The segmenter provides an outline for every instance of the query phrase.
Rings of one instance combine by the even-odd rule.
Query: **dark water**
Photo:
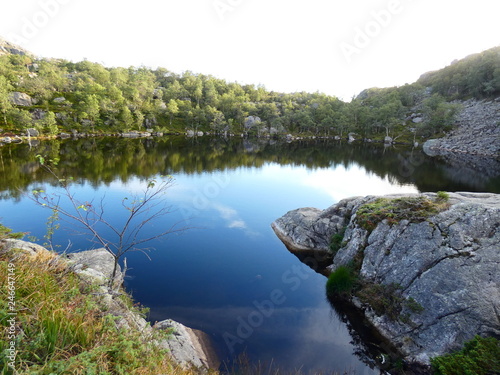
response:
[[[325,373],[350,371],[360,374],[377,374],[373,358],[376,352],[364,336],[366,328],[360,320],[349,321],[342,309],[333,308],[325,297],[324,286],[326,278],[304,265],[284,247],[271,230],[270,223],[291,209],[309,206],[325,208],[341,199],[355,195],[426,191],[487,191],[500,193],[500,179],[497,162],[489,160],[455,160],[427,157],[420,150],[364,145],[347,145],[323,140],[286,143],[271,141],[173,137],[154,140],[92,139],[45,142],[30,148],[26,145],[6,145],[0,149],[0,217],[5,225],[43,239],[48,211],[34,205],[24,194],[38,187],[51,192],[56,190],[53,178],[37,164],[36,155],[60,159],[56,169],[59,176],[73,177],[72,190],[80,200],[93,200],[105,196],[106,213],[113,224],[119,225],[124,216],[120,203],[123,198],[144,189],[148,180],[163,175],[173,175],[175,183],[166,196],[175,211],[146,229],[144,236],[152,235],[175,223],[192,228],[147,245],[156,249],[150,253],[151,261],[141,253],[127,254],[129,269],[126,285],[136,300],[151,308],[150,318],[152,322],[171,318],[209,334],[221,358],[231,367],[232,361],[243,358],[252,364],[261,363],[286,370],[302,369],[304,373]],[[71,240],[71,251],[92,247],[87,238],[61,228],[55,239],[63,250]]]

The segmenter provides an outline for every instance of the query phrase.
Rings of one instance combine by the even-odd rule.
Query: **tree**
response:
[[[114,207],[110,211],[116,212],[119,208],[123,210],[123,219],[121,225],[113,225],[107,218],[108,211],[105,204],[105,196],[98,201],[79,201],[71,189],[71,179],[61,179],[42,155],[37,155],[41,165],[52,175],[57,179],[61,192],[49,194],[43,190],[34,190],[29,198],[37,204],[52,211],[49,223],[54,223],[62,219],[82,230],[92,237],[92,241],[100,245],[114,257],[114,266],[111,278],[109,282],[109,288],[113,287],[120,259],[129,252],[138,251],[142,252],[149,257],[143,245],[153,240],[161,238],[170,234],[186,230],[188,228],[177,228],[177,223],[157,234],[144,237],[140,236],[144,229],[151,226],[153,222],[171,212],[170,207],[165,204],[164,196],[173,183],[173,179],[170,175],[165,177],[160,181],[154,180],[146,181],[144,191],[129,198],[125,197],[121,202],[121,207]],[[53,166],[57,165],[58,160],[50,160]]]
[[[5,77],[1,76],[0,77],[0,111],[2,112],[5,125],[7,125],[7,113],[12,107],[12,105],[10,99],[10,92],[11,92],[13,88]]]
[[[172,121],[174,116],[179,112],[179,107],[176,100],[172,99],[171,98],[167,105],[167,111],[170,115],[170,126],[172,125]]]
[[[48,135],[55,135],[59,132],[58,131],[57,123],[55,114],[49,110],[42,119],[37,121],[36,123],[36,127],[43,133],[47,134]]]

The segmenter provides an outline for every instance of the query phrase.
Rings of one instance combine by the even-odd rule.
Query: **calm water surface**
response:
[[[427,157],[419,150],[362,145],[346,145],[325,141],[308,141],[288,143],[234,139],[190,139],[173,137],[157,140],[92,139],[42,143],[31,148],[26,145],[10,145],[0,148],[0,216],[6,226],[43,238],[48,211],[36,206],[21,193],[40,187],[55,192],[55,183],[36,163],[36,154],[61,158],[57,169],[58,175],[75,177],[72,191],[83,201],[104,196],[110,220],[118,225],[124,216],[119,203],[125,197],[144,189],[148,179],[170,174],[175,178],[175,185],[168,190],[167,198],[175,211],[150,227],[144,235],[153,234],[178,222],[191,228],[179,235],[172,235],[148,245],[155,249],[150,254],[151,260],[139,252],[127,254],[129,268],[126,286],[136,300],[151,308],[150,321],[171,318],[209,334],[221,359],[230,365],[236,359],[246,358],[250,363],[266,363],[287,370],[301,369],[306,373],[313,373],[351,370],[358,374],[379,374],[372,358],[375,353],[369,349],[360,323],[354,330],[343,314],[336,311],[326,299],[324,288],[326,278],[301,263],[274,235],[270,223],[290,210],[308,206],[325,208],[348,196],[427,191],[483,191],[500,192],[500,177],[494,170],[499,163],[492,161],[494,168],[471,167],[466,163]],[[67,230],[60,230],[55,241],[64,248],[71,242],[71,251],[92,247],[87,239]]]

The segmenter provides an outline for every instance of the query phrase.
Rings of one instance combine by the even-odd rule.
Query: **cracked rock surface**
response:
[[[410,319],[392,320],[384,315],[379,316],[369,307],[354,299],[355,304],[363,310],[367,318],[379,332],[391,342],[411,361],[427,365],[431,358],[457,349],[477,334],[484,336],[500,336],[500,195],[472,193],[450,193],[450,206],[445,210],[420,222],[401,221],[391,225],[385,220],[379,223],[371,233],[359,226],[356,220],[356,211],[362,204],[374,201],[377,197],[357,197],[344,200],[324,211],[305,209],[292,211],[272,224],[275,231],[287,246],[291,243],[295,250],[320,244],[315,250],[328,251],[327,242],[338,230],[347,225],[342,246],[335,256],[329,269],[333,270],[340,265],[349,263],[356,255],[363,254],[360,275],[365,280],[378,284],[388,285],[395,284],[400,286],[403,298],[415,300],[424,310],[418,313],[405,307],[402,312]],[[427,193],[428,198],[434,199],[435,194]]]

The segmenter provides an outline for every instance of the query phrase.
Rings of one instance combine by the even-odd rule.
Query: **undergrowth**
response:
[[[403,220],[407,220],[410,222],[419,222],[424,221],[429,217],[434,215],[450,207],[448,202],[449,196],[446,192],[438,192],[436,198],[432,200],[424,196],[412,197],[405,197],[392,199],[388,198],[379,198],[372,202],[362,205],[356,212],[357,221],[360,226],[370,232],[374,230],[379,223],[385,220],[390,225],[394,225]]]
[[[477,336],[465,344],[463,349],[457,352],[438,357],[432,358],[431,363],[435,375],[454,375],[458,374],[469,375],[487,375],[500,374],[500,341],[494,338],[483,338]]]
[[[180,375],[197,374],[196,370],[184,370],[173,363],[168,352],[150,343],[155,339],[165,338],[162,332],[153,333],[146,341],[138,331],[118,329],[115,323],[115,317],[102,311],[93,293],[93,287],[85,283],[74,274],[64,261],[60,260],[54,253],[46,251],[30,256],[15,250],[7,251],[2,248],[0,242],[0,284],[4,286],[11,285],[12,296],[7,287],[0,289],[0,326],[4,335],[0,341],[0,373],[5,374],[14,374],[13,368],[9,364],[13,364],[17,374],[111,374],[176,374]],[[0,240],[9,236],[9,231],[0,227]],[[10,347],[17,351],[14,362],[8,356],[12,354]]]

